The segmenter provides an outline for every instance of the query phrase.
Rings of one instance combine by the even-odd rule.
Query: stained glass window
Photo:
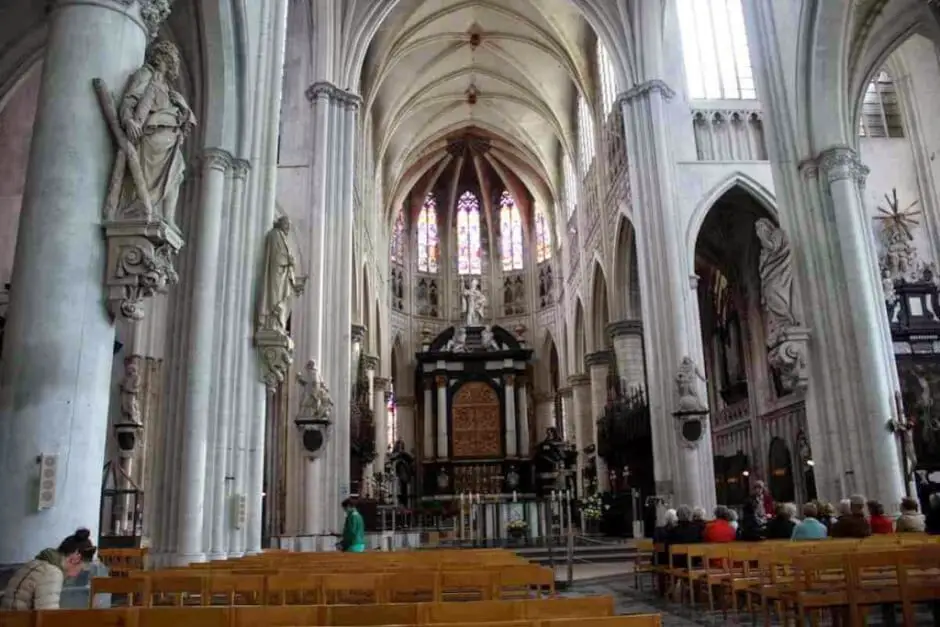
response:
[[[572,164],[570,159],[565,157],[563,163],[563,182],[565,199],[568,218],[573,214],[578,202],[578,190],[577,183]]]
[[[551,255],[551,236],[549,227],[544,212],[538,209],[535,216],[535,228],[536,254],[537,262],[540,263],[549,259]]]
[[[476,196],[470,191],[466,191],[459,197],[457,205],[458,271],[459,275],[481,275],[482,269],[480,231],[480,217],[479,202]]]
[[[508,191],[503,191],[500,200],[500,210],[502,267],[504,271],[519,270],[523,268],[523,232],[520,214],[519,210]]]
[[[581,171],[581,177],[586,175],[593,162],[595,154],[594,131],[594,126],[589,104],[583,96],[579,95],[578,100],[577,120],[578,124],[579,154],[579,160]]]
[[[391,261],[395,263],[403,263],[404,243],[403,239],[404,235],[404,212],[400,209],[397,216],[393,229],[391,241]]]
[[[614,106],[617,95],[617,86],[616,75],[613,62],[607,49],[599,39],[597,45],[597,61],[601,92],[601,99],[603,119],[610,113]]]
[[[679,16],[689,93],[691,99],[756,99],[756,93],[747,43],[741,0],[679,0]]]
[[[418,270],[422,272],[434,273],[438,272],[439,260],[438,256],[439,244],[437,225],[437,207],[435,197],[429,193],[418,216],[417,236],[418,244]]]

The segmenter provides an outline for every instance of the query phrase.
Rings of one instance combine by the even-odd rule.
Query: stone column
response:
[[[561,397],[563,410],[562,421],[560,425],[551,425],[556,427],[563,438],[566,442],[577,442],[577,427],[573,399],[573,388],[569,386],[560,389],[558,393]]]
[[[689,276],[695,266],[691,251],[682,246],[687,234],[678,227],[683,223],[675,198],[675,160],[671,150],[669,102],[675,94],[663,80],[653,79],[634,86],[618,98],[623,115],[630,178],[634,197],[636,238],[642,313],[653,446],[656,493],[668,497],[674,504],[683,503],[702,506],[709,511],[715,506],[715,484],[710,431],[706,428],[700,439],[680,458],[679,452],[681,436],[673,414],[677,409],[676,375],[683,358],[688,357],[704,372],[704,364],[696,294],[689,287]],[[705,385],[701,384],[698,391],[701,398],[706,398]],[[660,60],[652,57],[652,72]]]
[[[599,445],[598,438],[597,421],[605,411],[607,399],[607,381],[610,369],[611,353],[607,351],[598,351],[585,356],[585,365],[588,370],[590,378],[590,413],[591,441],[597,449]],[[602,491],[610,491],[610,485],[606,461],[597,453],[596,459],[598,487]]]
[[[550,427],[555,427],[554,420],[553,409],[555,400],[554,395],[549,392],[537,391],[534,395],[536,423],[536,437],[540,440],[545,436],[546,430]]]
[[[518,453],[520,458],[524,459],[528,459],[530,455],[529,407],[526,380],[524,377],[519,377],[517,389],[519,414],[518,425]]]
[[[376,456],[374,464],[376,471],[384,472],[386,457],[390,443],[387,434],[388,423],[387,398],[389,379],[378,377],[374,379],[373,402],[373,410],[375,430],[375,442]]]
[[[592,431],[589,423],[590,417],[590,377],[586,374],[577,374],[569,377],[568,381],[572,391],[572,418],[571,422],[574,428],[574,441],[578,450],[577,481],[579,495],[584,495],[586,486],[584,482],[584,468],[587,454],[583,451],[591,444]]]
[[[435,379],[437,390],[437,431],[438,435],[437,448],[437,458],[440,460],[445,460],[449,458],[448,447],[448,423],[447,400],[447,375],[437,375]]]
[[[111,88],[121,88],[143,61],[148,34],[137,2],[63,0],[54,5],[44,43],[43,71],[18,234],[0,374],[0,464],[5,478],[0,484],[0,499],[8,505],[0,510],[0,564],[22,563],[83,525],[96,534],[108,420],[109,390],[115,332],[105,306],[104,279],[106,250],[101,229],[102,211],[115,154],[112,139],[91,85],[94,78],[102,78]],[[39,509],[39,456],[45,456],[56,479],[53,493],[44,495],[49,508]]]
[[[403,441],[405,446],[405,450],[413,454],[416,449],[415,399],[411,396],[396,396],[395,400],[398,417],[399,439]]]
[[[219,276],[219,252],[226,173],[232,163],[231,155],[223,150],[212,149],[204,152],[202,159],[202,189],[199,207],[199,216],[193,248],[195,254],[190,315],[191,324],[188,346],[186,387],[184,391],[184,432],[179,496],[180,504],[178,519],[179,537],[176,562],[182,564],[205,560],[206,552],[203,531],[204,519],[206,471],[208,460],[208,435],[211,389],[215,378],[213,354],[216,313],[215,309],[216,295],[215,289]]]
[[[384,412],[380,414],[374,402],[376,377],[379,361],[378,357],[371,355],[362,355],[363,365],[365,370],[367,386],[366,393],[373,411],[374,443],[377,458],[363,469],[363,478],[359,490],[360,495],[366,495],[371,496],[372,478],[376,471],[384,472],[384,464],[377,464],[378,458],[382,451],[379,445],[380,431],[380,418],[385,415]],[[354,324],[352,329],[354,345],[358,342],[360,346],[365,333],[365,326]],[[354,372],[354,376],[358,376],[358,372]],[[361,334],[356,329],[362,329]],[[354,356],[357,349],[354,348]],[[356,365],[354,361],[354,370]],[[357,381],[357,385],[361,382]]]
[[[848,485],[886,503],[897,503],[904,495],[904,480],[896,438],[885,426],[895,414],[895,391],[899,385],[885,309],[884,295],[872,237],[869,215],[862,199],[862,191],[869,169],[860,162],[856,153],[848,148],[840,147],[824,151],[816,161],[820,183],[830,193],[837,234],[835,238],[845,274],[843,283],[851,317],[847,322],[853,339],[853,352],[860,367],[852,369],[858,378],[857,412],[845,415],[852,431],[856,432],[861,441],[860,455],[853,455],[852,447],[848,447],[851,462],[847,469],[855,476],[846,481]],[[811,170],[806,173],[815,176]]]
[[[632,395],[636,390],[646,391],[646,378],[645,357],[643,347],[643,325],[641,320],[624,320],[609,324],[606,331],[612,340],[617,369],[623,390],[626,395]]]
[[[422,457],[426,462],[435,459],[435,449],[436,433],[434,428],[433,405],[435,401],[433,393],[434,383],[432,379],[426,379],[425,381],[423,414],[423,453]]]
[[[505,422],[504,426],[506,445],[506,456],[512,458],[518,457],[518,452],[516,422],[515,379],[515,374],[508,374],[504,376],[505,414]]]

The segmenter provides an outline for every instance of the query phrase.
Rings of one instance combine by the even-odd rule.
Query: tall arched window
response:
[[[578,191],[577,182],[574,171],[570,158],[566,157],[563,160],[563,182],[565,199],[568,218],[572,215],[578,203]]]
[[[399,209],[392,231],[391,242],[391,252],[390,256],[393,263],[402,263],[404,250],[404,213],[402,209]]]
[[[586,174],[592,163],[595,155],[594,132],[594,127],[589,105],[583,96],[579,95],[577,113],[579,148],[580,169],[582,177]]]
[[[418,255],[418,272],[438,273],[439,259],[439,242],[437,226],[437,208],[436,201],[433,195],[429,193],[419,213],[417,231]]]
[[[601,95],[602,113],[605,120],[613,108],[617,94],[617,87],[616,76],[613,62],[607,49],[599,39],[596,46],[598,73],[601,91]]]
[[[551,255],[551,236],[549,227],[544,212],[537,209],[535,217],[535,229],[536,255],[537,263],[541,263],[549,259]]]
[[[859,133],[860,137],[881,138],[904,138],[904,129],[897,89],[890,75],[883,69],[878,72],[870,83],[865,93],[859,123]]]
[[[694,99],[756,99],[756,94],[748,50],[741,0],[679,0],[679,14],[685,64],[690,97]]]
[[[459,275],[481,275],[482,269],[480,231],[480,217],[479,202],[476,196],[471,191],[466,191],[459,197],[457,205],[458,271]]]
[[[500,219],[501,229],[500,233],[501,245],[502,267],[504,271],[519,270],[523,269],[523,229],[519,210],[508,191],[503,191],[500,200]]]

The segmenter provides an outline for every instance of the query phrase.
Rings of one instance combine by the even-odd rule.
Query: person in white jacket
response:
[[[32,560],[20,567],[8,583],[0,601],[0,610],[26,610],[59,609],[63,585],[66,578],[76,577],[94,557],[96,548],[90,539],[90,531],[86,529],[78,529],[75,533],[63,540],[57,549],[50,548],[42,551]]]

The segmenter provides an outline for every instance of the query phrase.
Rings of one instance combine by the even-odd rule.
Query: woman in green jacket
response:
[[[339,544],[340,550],[344,552],[352,552],[357,553],[365,551],[364,522],[361,515],[356,508],[353,500],[348,498],[340,504],[346,512],[346,516],[341,540]]]

